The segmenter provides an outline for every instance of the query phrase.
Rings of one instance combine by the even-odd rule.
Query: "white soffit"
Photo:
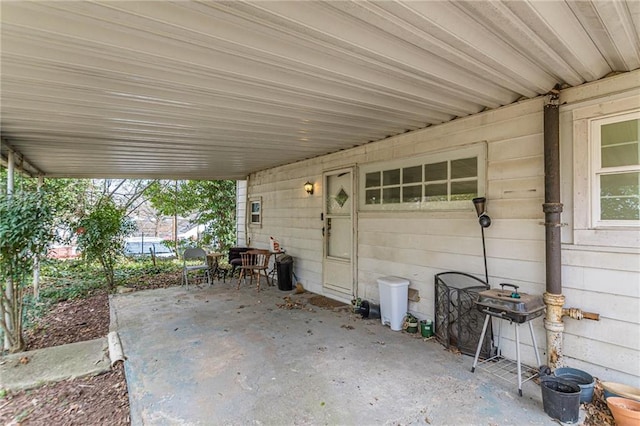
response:
[[[574,86],[640,67],[640,1],[517,1],[299,2],[121,1],[105,2],[69,1],[1,2],[1,113],[2,157],[10,146],[47,176],[212,179],[241,179],[252,172],[341,150],[547,93],[555,84]]]

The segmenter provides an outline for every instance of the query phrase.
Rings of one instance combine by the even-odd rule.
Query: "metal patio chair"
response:
[[[184,251],[183,256],[182,284],[188,286],[189,275],[190,271],[195,273],[202,272],[202,276],[206,280],[207,284],[211,284],[211,279],[210,268],[207,260],[207,256],[205,250],[201,248],[189,248]]]

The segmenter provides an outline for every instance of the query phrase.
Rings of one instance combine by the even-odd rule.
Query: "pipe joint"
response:
[[[563,317],[568,317],[577,320],[581,320],[583,319],[583,315],[581,310],[577,308],[563,308],[562,313]]]
[[[561,321],[554,321],[546,319],[544,321],[544,325],[545,329],[549,332],[556,333],[561,333],[565,330],[564,323]]]
[[[542,208],[543,206],[543,212],[546,213],[562,213],[563,211],[563,204],[561,203],[543,203]]]
[[[599,321],[599,314],[589,312],[585,312],[578,308],[564,308],[562,311],[562,315],[577,320],[588,319],[592,320]]]
[[[545,292],[543,296],[544,303],[549,307],[563,307],[565,302],[565,296],[561,294],[556,294]]]

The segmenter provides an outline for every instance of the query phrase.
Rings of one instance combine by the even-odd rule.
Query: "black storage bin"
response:
[[[282,291],[291,291],[293,288],[292,278],[293,270],[293,258],[288,255],[278,255],[275,260],[277,275],[278,285],[278,289]]]

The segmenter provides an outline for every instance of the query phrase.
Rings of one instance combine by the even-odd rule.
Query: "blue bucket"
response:
[[[567,367],[557,368],[554,372],[554,376],[558,377],[564,380],[575,384],[579,386],[581,391],[580,396],[580,403],[591,403],[593,397],[594,391],[595,379],[589,374],[581,370]]]

